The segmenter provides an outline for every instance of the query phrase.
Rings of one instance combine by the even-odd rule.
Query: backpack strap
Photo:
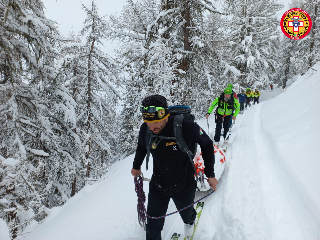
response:
[[[220,98],[219,96],[218,107],[224,108],[223,107],[223,103],[225,100],[224,93],[221,93]]]
[[[148,126],[147,125],[146,136],[146,146],[147,150],[146,163],[146,170],[148,170],[148,164],[150,155],[150,151],[152,139],[151,135],[152,133]]]
[[[231,101],[232,105],[232,114],[233,114],[235,109],[234,108],[234,99],[235,99],[234,95],[234,91],[232,91]]]
[[[196,171],[193,160],[193,154],[188,147],[183,136],[182,129],[182,124],[184,117],[183,115],[176,115],[174,119],[173,128],[174,135],[176,139],[178,145],[182,152],[188,153],[187,154],[190,160],[194,170],[194,173],[196,173]]]
[[[216,109],[215,110],[214,114],[217,115],[218,114],[218,110],[219,108],[223,108],[224,94],[225,93],[221,93],[219,97],[219,98]]]
[[[172,140],[176,140],[176,137],[169,137],[161,136],[153,134],[151,130],[150,130],[148,126],[146,132],[146,146],[147,150],[146,163],[146,170],[148,170],[148,164],[150,155],[150,151],[152,143],[154,142],[153,139],[155,139],[155,140],[159,138],[162,139]]]

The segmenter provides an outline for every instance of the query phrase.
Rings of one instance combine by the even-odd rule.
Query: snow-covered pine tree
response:
[[[312,20],[313,24],[313,26],[310,33],[309,49],[309,53],[307,53],[308,70],[309,69],[314,65],[314,64],[320,60],[320,2],[317,0],[308,0],[305,2],[306,8],[306,10],[309,14]]]
[[[131,80],[133,81],[127,81],[125,87],[131,91],[127,91],[125,96],[125,100],[123,103],[122,110],[120,115],[119,122],[120,129],[118,137],[118,154],[121,159],[131,154],[133,154],[136,149],[138,137],[139,127],[142,121],[142,117],[138,105],[140,105],[142,100],[141,97],[141,88],[138,82]],[[130,88],[127,84],[130,82]]]
[[[147,36],[148,25],[155,21],[160,7],[158,1],[154,0],[150,1],[140,0],[134,2],[129,0],[122,10],[122,14],[119,17],[115,16],[110,16],[111,27],[109,37],[118,41],[119,45],[117,52],[118,61],[121,62],[121,67],[125,72],[123,86],[125,90],[125,94],[122,111],[120,115],[119,124],[121,131],[119,135],[119,153],[126,155],[133,153],[136,147],[136,142],[140,123],[141,125],[141,115],[139,108],[144,97],[153,94],[161,94],[167,97],[170,96],[171,82],[174,75],[173,71],[174,67],[168,64],[170,60],[171,51],[168,50],[168,46],[164,43],[157,44],[152,42],[146,42]]]
[[[209,92],[205,87],[211,85],[212,77],[216,71],[211,70],[216,67],[218,57],[212,49],[212,44],[208,46],[210,39],[204,28],[204,12],[218,12],[209,1],[197,1],[182,0],[178,1],[129,1],[120,18],[113,17],[114,29],[114,36],[128,44],[122,48],[122,56],[126,57],[125,64],[130,63],[130,71],[135,71],[135,76],[141,78],[142,88],[145,89],[147,94],[157,93],[161,93],[167,97],[170,103],[175,104],[185,104],[192,105],[192,107],[203,106],[199,100],[202,96],[207,101]],[[203,115],[203,109],[195,109],[196,114]]]
[[[316,62],[320,60],[320,16],[319,18],[320,10],[320,4],[319,0],[302,0],[298,1],[294,1],[292,4],[292,7],[304,9],[310,15],[312,22],[312,26],[311,30],[307,36],[297,42],[297,47],[298,51],[296,51],[295,61],[298,69],[300,70],[299,74],[303,74],[311,68]]]
[[[78,51],[70,56],[69,64],[72,64],[72,74],[69,87],[74,88],[73,93],[77,103],[77,130],[80,137],[86,160],[84,164],[86,165],[86,178],[95,179],[101,177],[103,173],[107,171],[108,167],[108,162],[113,158],[118,128],[116,124],[116,114],[115,110],[120,96],[116,89],[119,82],[117,68],[116,64],[111,57],[104,53],[99,47],[103,43],[101,42],[106,36],[106,21],[98,15],[98,9],[95,1],[92,1],[90,7],[82,6],[87,15],[81,34],[87,39],[84,44],[78,45]]]
[[[123,43],[119,49],[119,56],[128,75],[126,83],[127,98],[122,116],[128,115],[124,119],[122,126],[126,137],[122,143],[125,148],[130,148],[130,153],[134,151],[136,145],[132,146],[132,139],[136,139],[138,126],[141,122],[141,114],[136,114],[143,98],[154,93],[163,95],[168,99],[169,105],[178,104],[184,104],[191,105],[193,113],[198,117],[202,116],[207,110],[208,104],[216,93],[216,83],[219,73],[225,67],[215,49],[210,32],[205,25],[205,11],[220,14],[209,1],[191,1],[187,0],[173,1],[163,1],[155,0],[151,1],[139,0],[134,2],[130,0],[124,8],[121,17],[112,16],[112,37]]]
[[[297,75],[298,75],[300,71],[297,67],[298,62],[295,60],[296,50],[298,46],[298,41],[289,38],[285,36],[283,36],[279,44],[279,50],[275,56],[278,60],[276,61],[278,62],[274,77],[272,82],[285,89],[288,81],[292,76]]]
[[[2,128],[0,134],[1,143],[0,148],[0,196],[4,203],[0,212],[0,217],[6,220],[11,231],[11,237],[15,238],[31,219],[42,220],[46,215],[46,209],[65,203],[72,194],[73,175],[80,169],[81,165],[78,161],[81,157],[81,142],[74,129],[76,124],[75,103],[68,93],[67,89],[61,84],[61,78],[57,75],[55,63],[60,54],[55,49],[61,37],[57,35],[55,24],[44,17],[42,1],[36,0],[30,1],[1,1],[0,8],[1,17],[0,32],[0,56],[1,62],[0,99],[0,120]]]
[[[199,117],[202,117],[207,111],[209,106],[215,98],[219,96],[222,90],[230,83],[236,84],[236,78],[240,75],[240,71],[233,66],[230,65],[230,47],[227,43],[227,37],[230,32],[230,28],[228,25],[228,11],[220,12],[212,10],[203,14],[203,24],[200,25],[199,36],[195,38],[201,43],[202,47],[199,47],[199,44],[193,44],[198,47],[194,50],[198,53],[194,55],[195,60],[193,64],[194,72],[199,74],[196,88],[200,94],[196,97],[197,101],[196,107],[200,113]],[[223,3],[216,2],[215,6],[220,9],[223,9]]]
[[[61,146],[62,139],[53,129],[50,114],[54,113],[47,109],[47,100],[55,92],[47,89],[56,89],[54,81],[54,45],[57,40],[57,31],[54,23],[44,16],[42,2],[38,0],[24,1],[11,0],[0,2],[0,70],[1,74],[0,87],[1,99],[0,116],[1,128],[0,137],[1,141],[0,152],[1,157],[0,162],[0,197],[6,201],[0,213],[0,217],[6,220],[11,231],[11,237],[15,238],[31,219],[41,220],[46,215],[45,208],[61,204],[66,201],[64,187],[56,187],[64,184],[63,180],[56,177],[52,170],[59,169],[58,165],[55,161]],[[58,104],[63,105],[63,100],[58,99]],[[68,141],[64,139],[66,146]]]
[[[208,100],[210,101],[216,93],[213,87],[216,87],[216,81],[219,81],[219,75],[222,68],[223,64],[212,40],[212,31],[207,26],[206,22],[208,21],[206,17],[209,13],[220,15],[221,14],[210,1],[199,1],[182,0],[178,1],[162,1],[160,11],[157,16],[156,20],[148,25],[147,42],[156,44],[165,43],[167,47],[172,53],[168,60],[170,60],[169,65],[174,67],[174,75],[171,81],[170,97],[173,104],[185,104],[191,106],[196,117],[200,117],[207,111],[208,105]]]
[[[259,0],[257,1],[249,0],[242,1],[233,1],[229,7],[233,16],[230,25],[233,29],[230,35],[229,42],[232,48],[232,56],[234,60],[229,64],[236,67],[242,73],[238,81],[242,87],[250,87],[267,85],[270,81],[271,72],[275,70],[276,64],[275,60],[273,56],[276,51],[276,49],[279,33],[277,30],[279,23],[276,17],[276,12],[283,6],[270,0]]]

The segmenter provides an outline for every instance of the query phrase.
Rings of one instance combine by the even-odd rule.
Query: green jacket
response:
[[[254,92],[252,93],[253,97],[260,97],[261,93],[258,91],[259,92]]]
[[[208,114],[211,114],[215,107],[218,106],[217,113],[221,115],[225,115],[227,116],[231,115],[233,110],[235,111],[233,116],[237,117],[238,114],[240,110],[240,105],[237,99],[232,96],[234,99],[234,105],[233,109],[232,110],[232,106],[229,105],[232,104],[231,98],[226,102],[222,100],[220,102],[220,97],[217,97],[212,103],[208,111]]]
[[[253,92],[251,91],[249,92],[245,92],[246,96],[250,98],[250,97],[254,97]]]

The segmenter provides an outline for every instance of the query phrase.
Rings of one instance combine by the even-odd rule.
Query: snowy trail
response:
[[[255,136],[255,142],[261,143],[257,146],[260,152],[259,165],[259,170],[265,172],[262,177],[265,203],[269,219],[272,224],[274,239],[318,239],[318,231],[313,230],[318,228],[312,208],[306,203],[302,197],[304,193],[300,191],[295,184],[296,180],[287,167],[285,166],[282,158],[270,137],[263,128],[261,116],[261,106],[259,106],[257,115],[260,119],[256,119],[254,128],[259,130],[260,134]]]
[[[272,239],[265,227],[269,225],[263,203],[263,196],[261,188],[260,175],[256,161],[256,157],[258,154],[253,137],[252,137],[255,133],[252,126],[254,125],[254,120],[252,116],[256,109],[250,108],[244,113],[241,128],[238,128],[237,135],[231,147],[232,151],[228,155],[229,163],[226,182],[224,189],[222,211],[224,222],[224,228],[222,232],[220,229],[220,239]]]
[[[270,92],[263,93],[268,100],[245,110],[244,115],[239,115],[233,128],[226,156],[226,167],[220,178],[217,191],[205,199],[204,209],[194,239],[199,240],[320,240],[320,183],[319,179],[320,165],[320,126],[318,121],[320,114],[318,107],[318,94],[304,95],[320,88],[320,63],[315,67],[317,72],[301,77],[285,92],[274,98]],[[85,187],[63,206],[47,210],[49,216],[40,224],[34,221],[27,227],[22,235],[18,236],[18,240],[145,240],[145,232],[139,225],[137,219],[137,197],[134,189],[133,178],[130,173],[134,154],[120,161],[115,162],[110,170],[100,182]],[[183,233],[183,223],[178,213],[166,218],[162,236],[162,240],[169,240],[173,232]],[[210,130],[208,135],[213,136],[215,128],[214,117],[209,117]],[[196,122],[206,131],[209,129],[205,118]],[[145,177],[150,178],[153,171],[145,171],[145,164],[141,167]],[[204,196],[207,192],[196,192],[196,200]],[[177,210],[171,201],[167,213]],[[144,181],[144,192],[148,195],[148,183]],[[2,229],[4,224],[0,222],[0,234]],[[149,167],[152,170],[152,160]]]
[[[223,192],[223,197],[216,204],[222,204],[222,210],[213,209],[212,215],[219,216],[220,220],[216,221],[217,233],[215,239],[308,239],[317,239],[317,234],[311,230],[317,227],[308,208],[303,202],[298,192],[294,187],[294,180],[290,176],[282,165],[281,160],[274,148],[271,140],[264,132],[262,127],[261,110],[263,104],[252,107],[246,111],[241,122],[242,126],[237,128],[237,135],[232,145],[232,149],[227,156],[229,166],[226,170],[225,176],[220,181],[227,181],[220,187],[224,188]]]
[[[298,209],[300,204],[296,202],[297,197],[294,191],[290,192],[293,186],[293,182],[287,174],[285,169],[282,168],[280,158],[274,150],[271,143],[271,140],[266,137],[262,130],[261,121],[261,105],[258,105],[256,111],[253,129],[257,134],[253,135],[256,147],[259,153],[257,157],[258,168],[261,173],[261,179],[264,202],[265,209],[271,226],[270,232],[272,233],[272,239],[303,239],[303,237],[299,228],[304,228],[299,220],[300,219],[304,219],[303,213],[299,213]],[[271,205],[277,207],[270,208]]]

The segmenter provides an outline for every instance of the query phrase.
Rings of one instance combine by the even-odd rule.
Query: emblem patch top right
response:
[[[292,8],[284,13],[281,19],[280,24],[282,31],[287,37],[292,39],[294,40],[298,40],[303,38],[307,36],[311,29],[312,25],[311,17],[310,16],[306,11],[299,8]]]

